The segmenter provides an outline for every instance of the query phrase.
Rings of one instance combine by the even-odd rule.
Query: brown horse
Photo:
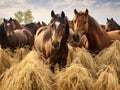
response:
[[[9,47],[9,41],[5,32],[4,26],[3,22],[1,25],[0,23],[0,42],[1,48],[5,49]]]
[[[10,18],[9,20],[8,20],[4,18],[4,21],[9,24],[9,26],[13,28],[13,30],[20,29],[25,29],[26,27],[22,25],[15,19]]]
[[[33,23],[29,23],[25,25],[26,28],[34,35],[35,35],[37,30],[43,25],[39,23],[41,22],[35,23],[37,22]]]
[[[109,19],[107,17],[106,27],[106,31],[109,31],[120,30],[120,25],[118,24],[117,23],[114,19],[113,21],[113,18]]]
[[[73,35],[74,33],[73,29],[70,28],[69,31],[69,35],[68,42],[71,46],[76,47],[81,47],[79,48],[83,47],[87,49],[88,49],[88,44],[89,46],[88,41],[86,35],[83,35],[81,38],[79,42],[75,42],[73,39]]]
[[[54,66],[57,62],[59,65],[59,69],[64,68],[66,66],[68,51],[67,41],[69,36],[69,26],[68,21],[66,17],[64,11],[63,13],[63,10],[61,14],[55,14],[53,10],[51,12],[51,16],[52,18],[49,24],[48,25],[48,26],[41,27],[35,38],[34,46],[36,51],[40,54],[44,54],[42,55],[48,60],[48,64],[50,64],[50,67],[53,72],[54,72]]]
[[[75,9],[74,8],[74,13],[75,15],[73,20],[74,24],[74,33],[73,37],[74,41],[78,42],[79,41],[81,36],[85,34],[88,40],[89,45],[88,49],[94,53],[97,51],[98,51],[98,52],[107,47],[112,43],[113,43],[113,41],[118,39],[119,41],[120,39],[120,31],[115,31],[107,32],[103,30],[99,24],[93,17],[89,15],[88,9],[87,8],[85,12],[81,11],[79,12]]]
[[[73,20],[68,20],[70,30],[69,28],[69,35],[68,42],[71,46],[76,47],[81,47],[79,48],[83,47],[87,49],[88,49],[88,44],[89,46],[88,41],[86,37],[86,35],[83,35],[83,36],[79,42],[76,42],[73,40],[74,28]]]
[[[23,47],[25,45],[29,45],[31,49],[34,41],[32,33],[28,30],[26,29],[15,29],[14,31],[13,27],[14,28],[11,24],[11,23],[4,19],[3,26],[4,24],[4,31],[8,39],[9,45],[9,46],[11,49],[15,49],[17,47]]]
[[[102,25],[100,25],[102,29],[106,31],[106,25],[100,24]]]

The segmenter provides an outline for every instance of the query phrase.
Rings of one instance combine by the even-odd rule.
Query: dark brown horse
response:
[[[118,39],[119,41],[120,39],[120,31],[115,31],[107,32],[103,30],[99,24],[93,17],[89,15],[88,9],[87,8],[85,12],[81,11],[79,12],[75,9],[74,8],[74,13],[75,15],[73,20],[74,24],[74,33],[73,38],[76,42],[79,41],[81,36],[85,34],[88,40],[89,45],[88,49],[94,53],[97,51],[101,51],[103,49],[107,47],[112,43],[113,43],[113,41]]]
[[[7,37],[9,43],[9,47],[12,49],[15,49],[17,47],[23,47],[25,45],[29,45],[31,49],[34,42],[33,36],[31,32],[29,30],[25,29],[15,29],[14,31],[14,28],[11,24],[11,23],[4,19],[3,26],[4,24],[4,32]]]
[[[35,35],[37,30],[42,26],[39,21],[38,23],[34,22],[36,23],[29,23],[24,26],[28,29],[29,29],[32,34]]]
[[[5,32],[4,28],[4,24],[2,24],[4,23],[0,24],[0,42],[1,48],[6,49],[8,46],[9,48],[9,41]]]
[[[68,21],[66,17],[64,11],[63,13],[63,10],[61,14],[55,14],[54,11],[51,11],[51,16],[52,18],[49,24],[48,25],[48,26],[41,27],[35,38],[35,41],[34,46],[36,51],[40,54],[42,53],[44,57],[48,60],[48,64],[50,64],[50,67],[53,72],[54,72],[54,67],[57,62],[59,65],[59,69],[60,69],[66,66],[68,51],[67,41],[69,36],[69,26]]]
[[[29,30],[34,36],[38,28],[42,26],[40,23],[41,22],[35,23],[29,23],[25,25],[20,24],[16,19],[14,19],[10,18],[9,20],[5,19],[3,20],[7,22],[5,23],[7,23],[11,24],[9,26],[13,28],[13,30],[20,29],[18,30],[24,29],[26,29]]]
[[[9,26],[13,28],[13,30],[20,29],[25,29],[26,27],[22,25],[15,19],[10,18],[9,20],[4,18],[4,21],[9,24]]]
[[[114,18],[108,19],[107,17],[106,27],[106,31],[109,31],[120,30],[120,25],[114,20],[112,19]]]

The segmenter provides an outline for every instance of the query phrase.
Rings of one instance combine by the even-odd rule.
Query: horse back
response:
[[[110,38],[110,39],[115,40],[120,40],[120,30],[114,30],[116,31],[111,31],[107,32]]]
[[[16,42],[18,42],[18,43],[20,42],[27,45],[33,45],[34,40],[33,37],[30,31],[26,29],[21,29],[21,30],[18,29],[18,30],[16,30],[14,32],[15,33],[15,37],[17,41]],[[18,41],[20,41],[18,42]]]

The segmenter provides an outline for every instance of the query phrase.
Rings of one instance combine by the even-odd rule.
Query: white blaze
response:
[[[10,26],[10,23],[7,23],[7,26]]]
[[[60,24],[60,22],[55,22],[56,27],[57,29]]]

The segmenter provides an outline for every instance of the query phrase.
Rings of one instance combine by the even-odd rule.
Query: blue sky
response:
[[[111,17],[118,22],[119,25],[120,23],[120,0],[1,0],[0,3],[0,17],[5,18],[7,18],[14,17],[14,13],[20,10],[23,11],[28,10],[26,9],[31,9],[34,17],[34,21],[45,21],[47,24],[50,21],[51,17],[51,10],[53,10],[57,13],[61,13],[59,12],[64,11],[67,17],[71,20],[74,16],[74,12],[73,12],[75,8],[79,11],[83,10],[83,11],[87,8],[89,11],[90,15],[94,17],[100,24],[105,24],[107,20],[105,19],[107,18],[111,18]]]

